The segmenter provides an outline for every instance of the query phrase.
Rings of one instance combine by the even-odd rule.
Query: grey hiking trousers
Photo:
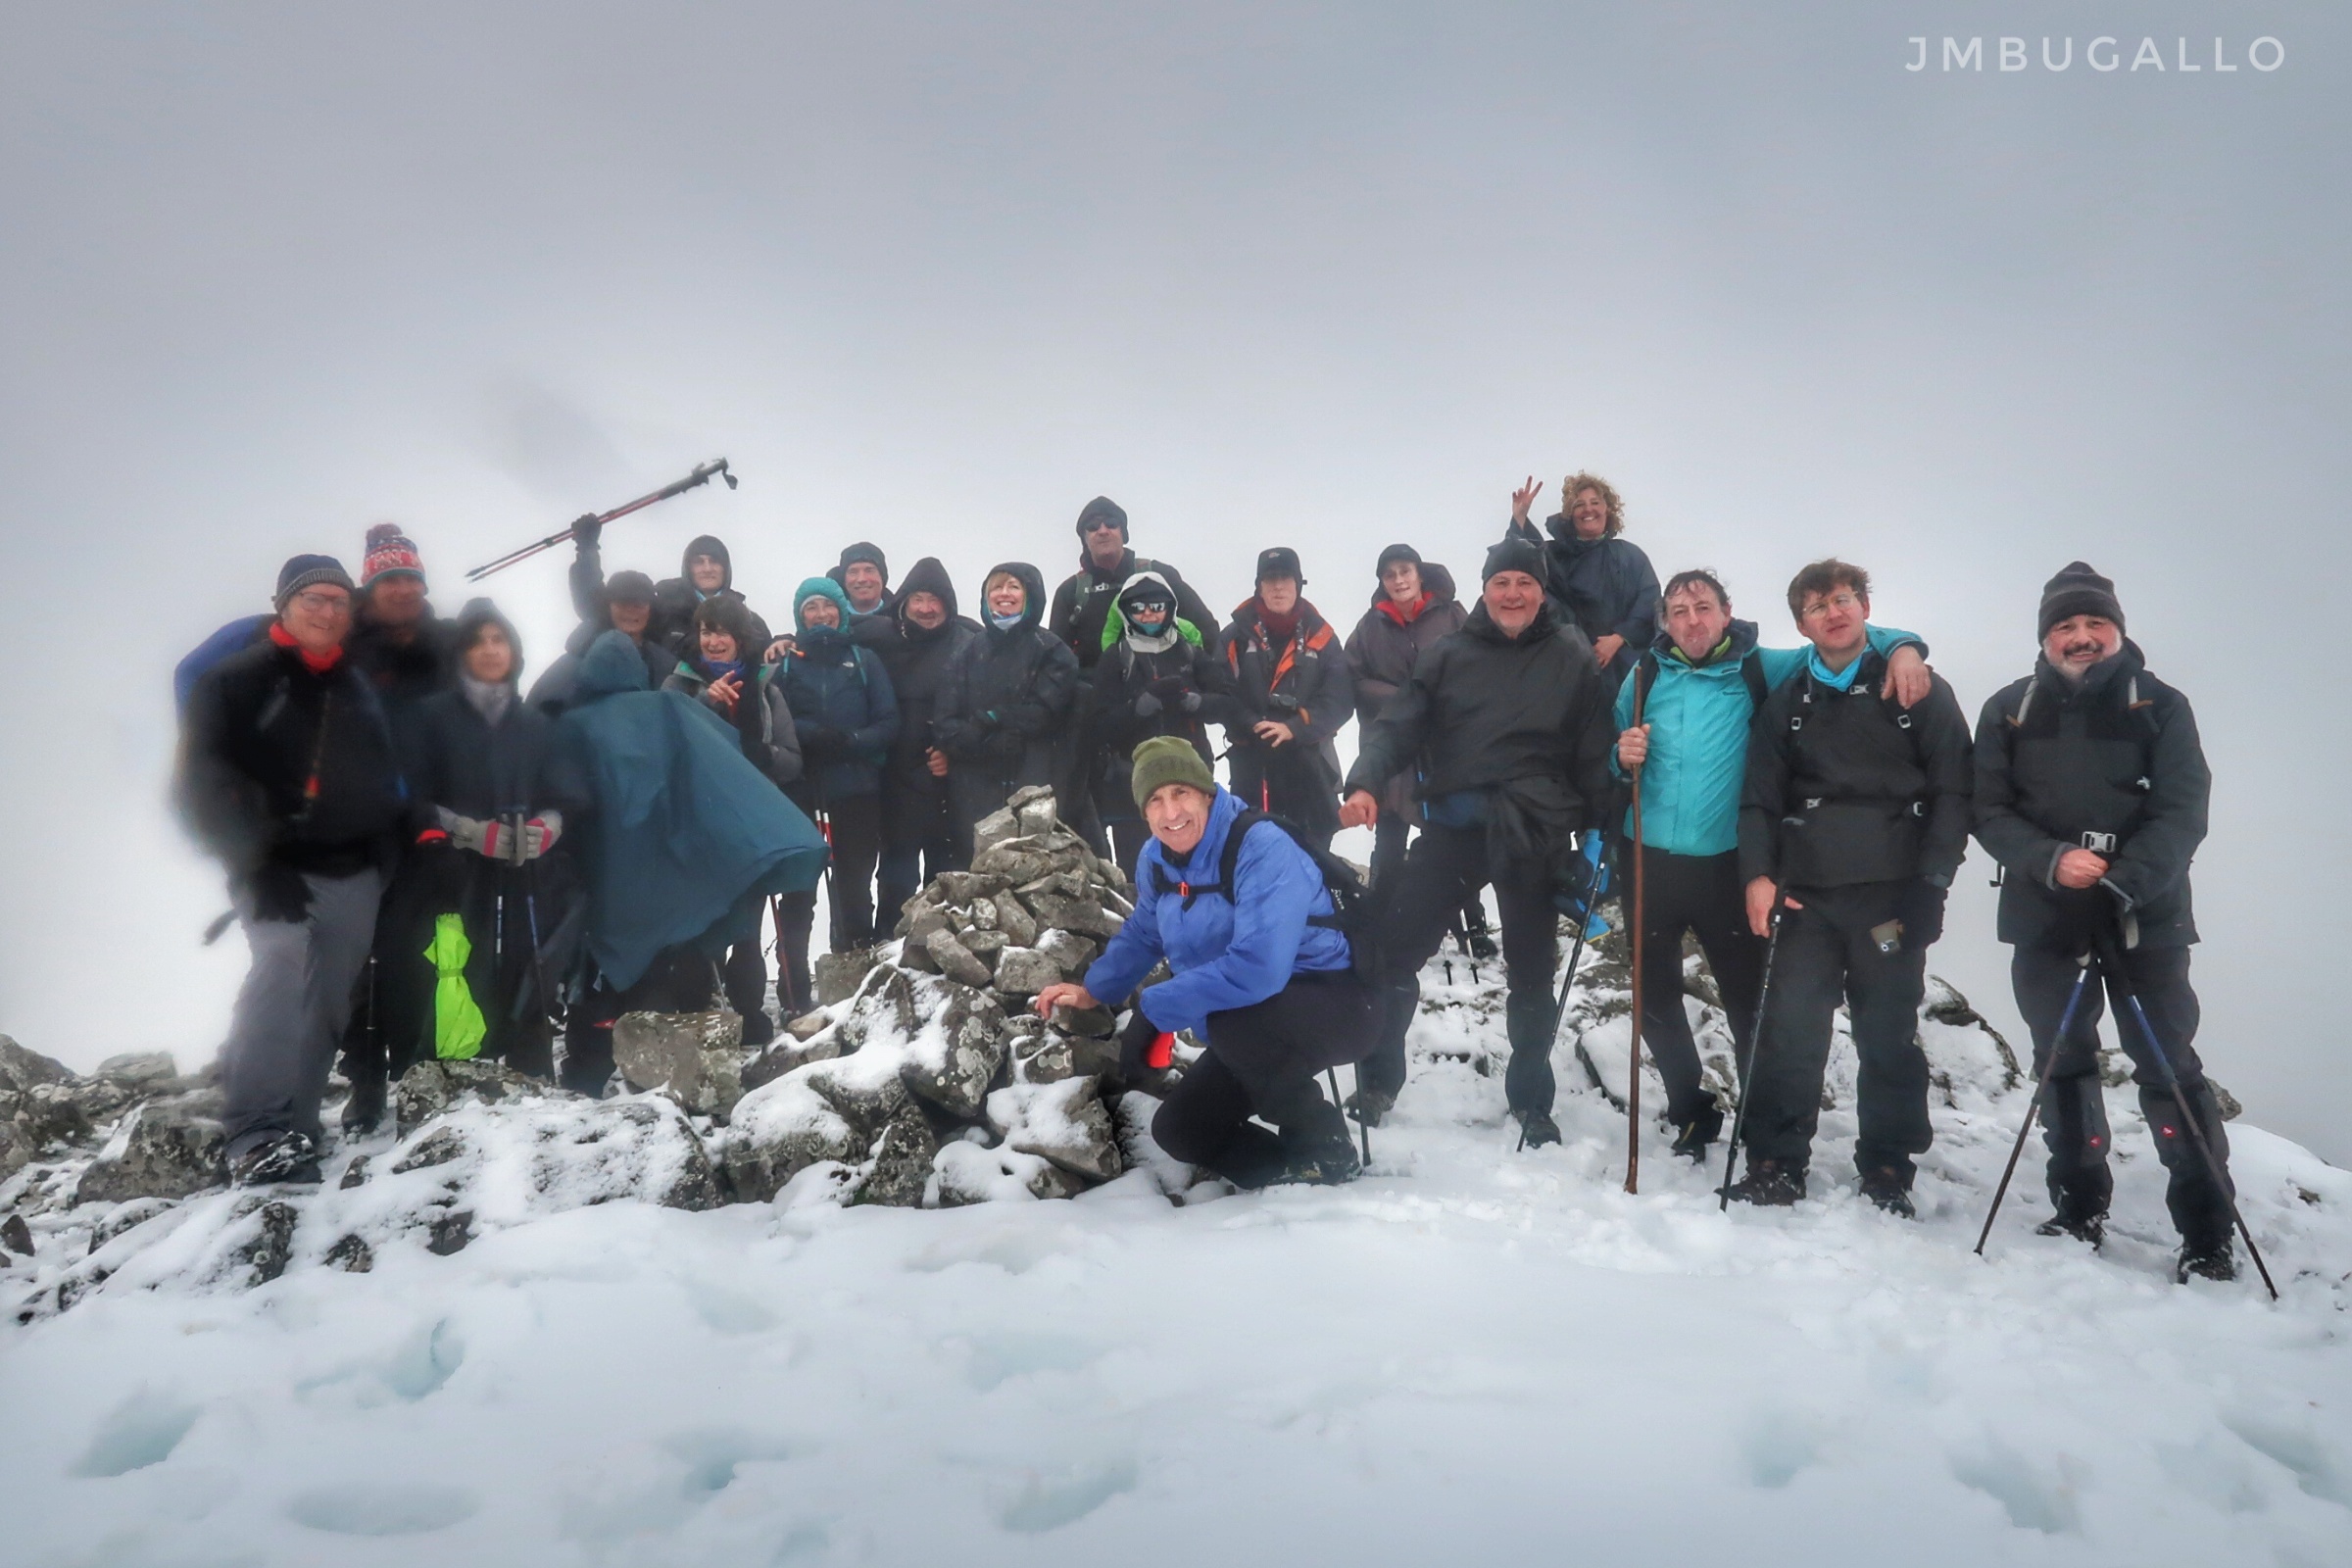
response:
[[[308,917],[301,922],[256,920],[249,893],[239,888],[234,903],[251,951],[251,965],[234,1004],[230,1033],[220,1053],[227,1156],[233,1159],[284,1132],[300,1132],[323,1144],[319,1110],[332,1063],[350,1015],[355,983],[370,950],[384,881],[381,874],[371,868],[343,878],[305,874],[312,895]]]

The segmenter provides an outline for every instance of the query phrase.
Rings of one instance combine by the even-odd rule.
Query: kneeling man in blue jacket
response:
[[[1169,1154],[1252,1189],[1283,1181],[1345,1182],[1360,1174],[1360,1165],[1340,1110],[1323,1097],[1315,1075],[1369,1054],[1375,1039],[1371,993],[1358,980],[1323,871],[1281,823],[1252,812],[1217,783],[1197,751],[1181,738],[1160,737],[1135,748],[1132,790],[1152,836],[1138,861],[1136,909],[1079,984],[1050,985],[1036,999],[1037,1011],[1120,1004],[1164,956],[1175,975],[1142,992],[1122,1038],[1122,1068],[1130,1080],[1169,1063],[1173,1033],[1190,1030],[1207,1047],[1168,1093],[1152,1123],[1152,1136]]]

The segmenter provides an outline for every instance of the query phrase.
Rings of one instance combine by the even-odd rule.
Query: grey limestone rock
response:
[[[186,1102],[204,1102],[215,1097],[190,1096],[145,1102],[121,1123],[99,1156],[83,1172],[75,1189],[74,1202],[121,1201],[137,1198],[180,1199],[226,1183],[222,1124]]]

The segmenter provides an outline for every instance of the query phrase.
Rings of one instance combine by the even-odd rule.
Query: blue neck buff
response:
[[[988,618],[995,628],[1002,631],[1009,631],[1020,625],[1026,618],[1026,611],[1007,615],[1003,615],[990,611]]]
[[[1808,664],[1811,673],[1816,680],[1834,690],[1843,692],[1850,689],[1866,660],[1867,651],[1858,655],[1840,671],[1833,672],[1824,662],[1817,649],[1808,652]]]

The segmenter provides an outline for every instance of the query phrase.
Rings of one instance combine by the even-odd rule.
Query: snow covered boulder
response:
[[[1125,1168],[1112,1119],[1101,1098],[1099,1081],[1093,1078],[1073,1078],[1056,1084],[1011,1086],[990,1095],[987,1104],[988,1121],[1011,1152],[1042,1156],[1065,1171],[1090,1183],[1104,1182],[1120,1174]]]
[[[748,1056],[742,1046],[742,1018],[730,1010],[685,1013],[633,1012],[621,1015],[613,1025],[613,1061],[623,1077],[635,1089],[659,1092],[691,1113],[724,1118],[744,1093],[742,1074]]]
[[[412,1065],[394,1087],[393,1100],[398,1130],[404,1137],[427,1120],[464,1102],[495,1103],[533,1098],[580,1098],[492,1060],[427,1060]]]
[[[717,1153],[731,1189],[739,1201],[767,1202],[798,1173],[822,1161],[846,1162],[862,1156],[867,1147],[852,1124],[801,1075],[770,1082],[749,1093],[738,1103]]]
[[[967,1141],[956,1141],[941,1148],[934,1158],[940,1207],[952,1207],[991,1201],[1021,1201],[1071,1198],[1086,1185],[1042,1156],[1004,1148],[989,1148]]]
[[[812,983],[817,1004],[821,1007],[830,1006],[853,998],[880,959],[876,949],[865,948],[840,954],[828,953],[815,958],[812,964]]]
[[[1005,1020],[1000,1004],[986,993],[952,985],[946,1006],[941,1010],[935,1027],[922,1029],[912,1040],[900,1078],[911,1093],[954,1118],[966,1119],[976,1116],[1005,1058]]]
[[[872,1147],[871,1165],[851,1201],[860,1204],[903,1207],[922,1207],[938,1148],[937,1140],[921,1111],[911,1103],[888,1122]]]
[[[150,1101],[136,1107],[117,1125],[106,1146],[82,1173],[74,1189],[74,1203],[117,1202],[139,1198],[180,1199],[226,1183],[224,1130],[219,1118],[219,1093],[202,1090],[172,1099]]]

